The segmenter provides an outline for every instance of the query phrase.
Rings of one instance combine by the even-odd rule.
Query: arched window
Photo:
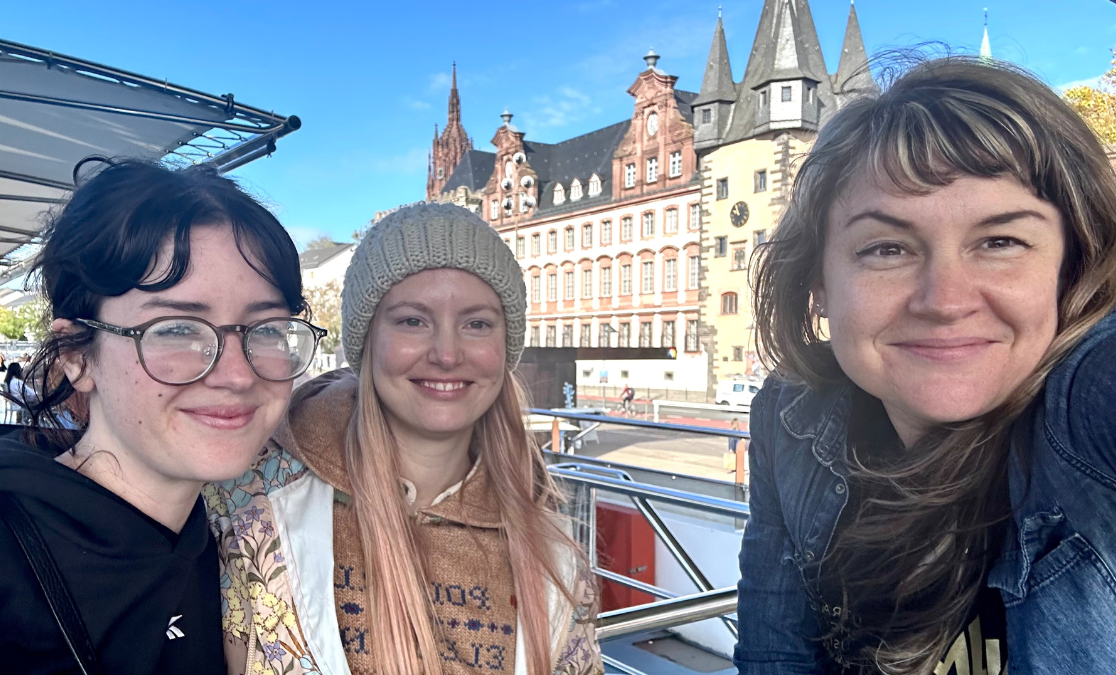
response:
[[[555,186],[554,190],[553,201],[555,205],[563,204],[565,200],[565,192],[563,187],[560,183]]]
[[[570,201],[576,201],[581,199],[583,195],[582,192],[582,185],[579,180],[575,178],[571,185],[570,190]]]
[[[737,314],[738,310],[738,303],[737,294],[734,292],[727,292],[721,295],[721,314]]]
[[[588,191],[588,196],[593,197],[598,195],[602,192],[601,181],[598,175],[594,173],[590,179]]]

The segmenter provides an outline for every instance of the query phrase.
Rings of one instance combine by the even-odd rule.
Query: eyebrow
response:
[[[854,216],[847,221],[845,226],[849,227],[860,220],[875,220],[903,230],[909,230],[914,228],[914,223],[905,219],[890,215],[878,210],[868,210]],[[975,224],[979,227],[987,227],[1006,224],[1018,220],[1026,218],[1034,218],[1045,221],[1047,217],[1037,211],[1025,209],[992,215],[985,218]]]
[[[210,305],[202,302],[174,300],[162,298],[153,298],[144,303],[141,308],[146,309],[150,308],[165,309],[189,313],[203,313],[213,309]],[[264,300],[249,304],[245,309],[245,313],[254,313],[272,310],[290,311],[285,301],[278,300]]]
[[[428,306],[422,303],[413,301],[400,301],[386,308],[386,311],[392,311],[409,308],[421,312],[432,314],[433,312]],[[502,310],[490,304],[482,304],[472,305],[459,310],[457,314],[467,314],[485,310],[500,314]]]

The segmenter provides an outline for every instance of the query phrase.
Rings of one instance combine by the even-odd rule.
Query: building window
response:
[[[592,373],[592,369],[582,369],[582,377],[586,378],[590,377]]]
[[[567,271],[565,274],[565,300],[573,300],[575,296],[574,277],[574,271]]]
[[[621,227],[620,240],[623,242],[632,240],[632,216],[626,216],[622,218]]]
[[[592,299],[592,272],[591,268],[582,269],[582,299]]]
[[[548,276],[547,298],[549,302],[554,302],[557,300],[558,290],[557,273],[550,273]]]
[[[747,270],[747,254],[745,246],[735,247],[733,251],[732,270]]]
[[[675,151],[669,155],[669,177],[678,177],[682,175],[682,155],[681,151]]]
[[[643,294],[650,294],[654,292],[654,260],[648,260],[642,262],[641,278]]]
[[[607,298],[612,296],[612,281],[611,266],[610,266],[600,268],[600,273],[601,297]]]
[[[621,266],[621,284],[620,295],[632,295],[632,264],[625,264]]]
[[[550,230],[548,233],[548,253],[555,253],[557,250],[557,235],[556,230]]]
[[[766,108],[768,104],[768,91],[765,89],[760,91],[760,96],[759,103],[762,108]]]
[[[490,219],[493,220],[497,219],[499,216],[499,201],[494,199],[490,203]]]
[[[662,326],[662,341],[661,346],[664,348],[671,348],[675,346],[675,321],[663,321]]]
[[[814,99],[814,87],[807,84],[806,89],[806,94],[805,98],[807,103],[813,103]]]
[[[578,179],[574,179],[573,183],[571,184],[570,191],[570,201],[577,201],[581,199],[583,195],[582,185]]]
[[[582,228],[582,248],[588,248],[592,247],[592,223],[585,223]]]
[[[664,266],[663,289],[666,292],[675,292],[677,289],[677,258],[664,259]]]
[[[675,234],[678,230],[678,210],[675,208],[670,208],[665,211],[665,219],[664,232],[667,234]]]
[[[546,347],[551,348],[556,347],[557,331],[557,327],[554,325],[548,325],[546,328]]]
[[[588,196],[593,197],[599,195],[602,190],[601,180],[597,174],[593,174],[590,179],[588,191]]]
[[[539,303],[541,300],[540,277],[539,275],[532,275],[532,303]]]
[[[625,175],[624,179],[625,188],[631,188],[635,186],[636,178],[636,165],[633,163],[625,165]]]
[[[573,226],[567,226],[564,231],[564,242],[565,250],[569,251],[574,248],[574,230]]]
[[[611,334],[616,331],[608,324],[601,323],[599,327],[598,344],[599,347],[611,347]]]
[[[573,324],[568,324],[562,327],[562,347],[573,347]]]
[[[757,230],[753,232],[753,245],[757,247],[767,242],[767,230]]]
[[[757,170],[754,175],[754,192],[763,192],[767,190],[767,174],[766,170]]]
[[[688,258],[688,290],[694,290],[698,288],[700,269],[700,257],[697,255],[690,255]]]
[[[530,344],[531,347],[538,347],[539,345],[540,331],[539,326],[536,325],[531,327]]]
[[[646,162],[646,179],[647,183],[653,183],[657,181],[658,173],[658,157],[651,157]]]
[[[781,86],[781,102],[792,102],[792,90],[791,86]]]
[[[711,113],[712,112],[710,108],[706,108],[701,111],[701,121],[703,125],[710,124],[712,116]]]
[[[654,220],[655,222],[654,212],[647,212],[642,215],[643,229],[642,228],[643,238],[653,238],[655,233]]]
[[[721,295],[721,314],[737,314],[738,309],[737,304],[737,294],[733,292],[728,292]]]
[[[714,257],[723,257],[727,255],[727,237],[725,236],[714,237]]]
[[[565,199],[565,194],[563,186],[560,183],[555,185],[553,196],[553,204],[558,205],[564,203]]]
[[[591,324],[587,323],[583,323],[581,326],[579,347],[591,347]]]
[[[442,167],[438,167],[437,172],[437,178],[440,180],[444,178],[445,172],[444,168]]]
[[[689,352],[696,352],[699,350],[698,339],[698,320],[687,320],[686,325],[685,346],[685,350]]]
[[[529,209],[528,202],[527,204],[528,195],[524,194],[519,194],[519,213],[527,213]]]
[[[628,379],[629,377],[629,371],[627,370],[620,370],[620,375],[622,379]]]
[[[533,256],[539,256],[541,253],[541,234],[536,233],[531,236],[531,250]]]
[[[644,321],[639,324],[639,347],[648,348],[652,346],[652,335],[653,325],[651,321]]]
[[[522,236],[517,237],[516,252],[517,258],[521,259],[525,257],[525,238]]]
[[[743,347],[739,346],[733,346],[732,349],[732,361],[743,361]]]
[[[612,234],[612,227],[611,220],[604,220],[601,222],[600,235],[600,241],[601,245],[607,245],[611,244]]]
[[[619,342],[618,347],[623,348],[629,348],[631,345],[631,324],[626,322],[627,323],[621,323],[619,327]],[[621,377],[624,377],[623,373]]]
[[[728,177],[725,178],[717,179],[716,184],[716,200],[728,199]]]
[[[701,207],[700,203],[695,203],[690,205],[689,212],[689,228],[692,230],[696,230],[700,228],[701,224]]]
[[[672,371],[664,371],[663,377],[664,381],[673,381],[674,379],[674,372]]]

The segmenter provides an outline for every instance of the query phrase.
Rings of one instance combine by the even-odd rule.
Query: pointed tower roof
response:
[[[749,87],[755,87],[774,80],[810,79],[820,83],[828,78],[812,17],[806,0],[765,0],[755,41],[746,76],[750,75]]]
[[[707,61],[701,88],[698,96],[691,104],[695,106],[718,101],[731,102],[736,99],[736,90],[732,75],[722,20],[719,15],[716,26],[711,47]]]
[[[981,59],[985,59],[989,60],[992,59],[992,55],[988,33],[987,7],[984,10],[984,31],[979,55]]]
[[[850,10],[838,69],[834,79],[834,90],[839,95],[849,95],[878,93],[880,89],[872,77],[854,3],[850,3]]]
[[[452,78],[451,91],[449,95],[448,112],[448,122],[447,127],[456,122],[460,123],[461,116],[459,95],[457,87],[456,76],[456,63],[453,61],[452,70]]]

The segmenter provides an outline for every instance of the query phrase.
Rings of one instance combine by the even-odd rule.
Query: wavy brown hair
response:
[[[759,354],[767,366],[783,377],[800,380],[817,390],[845,379],[811,307],[812,289],[820,278],[828,212],[855,179],[866,176],[906,194],[927,194],[962,176],[1015,178],[1061,212],[1067,240],[1059,287],[1058,332],[1036,370],[997,408],[983,416],[934,430],[887,467],[869,469],[852,457],[850,475],[872,488],[871,510],[863,508],[826,554],[822,563],[833,566],[849,604],[864,599],[888,609],[863,616],[860,625],[843,625],[856,649],[851,659],[866,672],[929,673],[964,625],[998,545],[993,526],[1009,517],[1006,471],[1011,426],[1037,398],[1049,373],[1093,325],[1116,307],[1116,178],[1099,141],[1082,119],[1042,82],[1018,67],[966,57],[949,56],[919,63],[900,75],[881,95],[848,103],[824,126],[796,176],[790,201],[769,244],[757,249],[752,282]]]

